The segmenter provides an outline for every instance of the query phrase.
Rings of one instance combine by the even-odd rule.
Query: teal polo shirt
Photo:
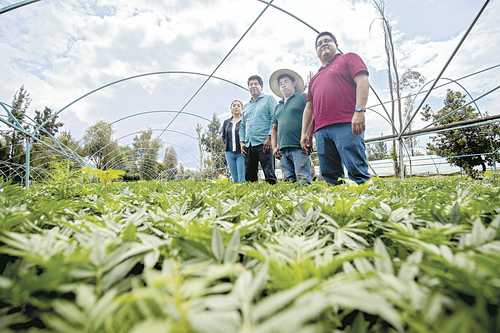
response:
[[[285,103],[283,99],[278,103],[275,109],[272,123],[277,125],[278,143],[280,150],[286,148],[301,148],[300,141],[302,125],[302,118],[306,102],[306,97],[301,92],[295,92]]]
[[[272,96],[261,94],[255,100],[251,100],[243,107],[243,114],[240,125],[240,141],[244,142],[246,146],[256,146],[264,143],[271,134],[273,114],[276,105],[276,101]]]

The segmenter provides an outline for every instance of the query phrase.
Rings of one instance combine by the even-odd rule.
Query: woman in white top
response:
[[[243,107],[243,103],[238,100],[233,100],[230,106],[232,117],[224,121],[222,128],[222,136],[225,146],[225,153],[226,161],[230,171],[232,180],[235,182],[240,183],[245,181],[245,158],[241,151],[239,132],[241,114]]]

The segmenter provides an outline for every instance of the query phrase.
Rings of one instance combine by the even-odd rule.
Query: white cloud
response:
[[[180,70],[210,73],[264,7],[261,2],[249,0],[170,0],[166,1],[146,0],[99,0],[95,1],[73,0],[68,1],[54,0],[23,8],[6,14],[0,22],[0,58],[2,78],[0,82],[0,99],[9,102],[16,89],[23,83],[31,93],[34,107],[40,108],[47,105],[57,109],[88,91],[106,83],[128,76],[147,72]],[[266,80],[276,68],[291,67],[305,78],[319,67],[313,48],[315,33],[304,25],[276,9],[270,8],[215,74],[244,85],[249,74],[260,73]],[[76,104],[61,115],[67,129],[81,136],[83,128],[100,119],[114,120],[127,114],[151,110],[178,110],[203,81],[204,77],[176,75],[162,75],[124,82],[103,90]],[[336,34],[342,51],[353,51],[361,54],[374,74],[385,70],[383,40],[373,7],[366,1],[329,1],[275,0],[275,4],[299,16],[319,30],[330,30]],[[494,64],[500,51],[500,37],[496,22],[500,9],[499,2],[493,1],[444,75],[453,78]],[[443,41],[434,41],[424,35],[412,40],[399,30],[396,16],[393,20],[398,59],[402,71],[407,68],[421,71],[428,79],[436,76],[462,35]],[[247,92],[216,80],[211,80],[186,111],[209,117],[213,114],[225,114],[231,99],[248,99]],[[117,135],[148,128],[162,128],[174,115],[166,113],[139,117],[117,124]],[[476,97],[500,82],[500,69],[463,81]],[[164,137],[179,145],[178,157],[196,155],[196,146],[170,133]],[[180,115],[170,128],[194,134],[194,125],[201,120]],[[368,114],[369,128],[368,137],[389,129],[376,115]],[[386,82],[377,80],[376,88],[383,100],[389,99]],[[484,108],[495,106],[500,102],[499,93],[484,101]],[[445,90],[441,89],[431,95],[441,98]],[[375,98],[371,94],[369,104],[376,104]],[[464,31],[469,23],[464,21]],[[443,18],[443,30],[447,22]]]

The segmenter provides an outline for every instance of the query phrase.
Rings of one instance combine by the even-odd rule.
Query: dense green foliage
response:
[[[478,182],[463,178],[438,178],[397,180],[374,180],[364,186],[346,185],[333,188],[319,182],[305,188],[290,184],[232,184],[226,181],[198,182],[191,181],[96,184],[80,184],[62,172],[46,184],[39,184],[28,190],[3,184],[0,194],[0,331],[69,332],[355,332],[495,332],[500,326],[500,180],[488,178]]]
[[[485,172],[488,165],[494,165],[500,158],[500,125],[493,123],[485,126],[456,129],[442,132],[437,134],[427,146],[428,150],[437,154],[437,155],[446,157],[449,163],[459,166],[470,176],[475,178],[479,177],[479,172],[473,167],[481,165],[481,171]],[[432,122],[433,126],[441,126],[462,121],[482,118],[487,116],[487,114],[482,114],[471,105],[467,105],[466,95],[456,91],[448,90],[444,102],[444,107],[434,112],[427,104],[422,111],[423,120]]]

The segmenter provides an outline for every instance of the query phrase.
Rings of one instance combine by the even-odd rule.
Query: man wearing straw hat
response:
[[[281,161],[281,166],[283,173],[284,181],[297,181],[302,184],[311,183],[311,165],[308,151],[301,148],[300,142],[303,112],[306,104],[306,99],[304,95],[304,82],[300,75],[294,71],[287,69],[279,69],[272,74],[270,80],[270,86],[272,91],[281,98],[274,111],[271,139],[274,156]]]
[[[312,134],[309,126],[314,122],[314,131],[320,165],[321,175],[329,184],[341,184],[344,177],[343,165],[347,169],[349,178],[358,184],[362,184],[370,178],[365,150],[364,138],[365,122],[365,109],[368,97],[369,85],[367,67],[359,55],[352,53],[341,54],[338,50],[338,45],[335,36],[329,32],[321,32],[316,38],[315,45],[317,55],[323,65],[310,81],[308,91],[308,100],[304,113],[302,126],[301,145],[305,148],[310,147]]]

